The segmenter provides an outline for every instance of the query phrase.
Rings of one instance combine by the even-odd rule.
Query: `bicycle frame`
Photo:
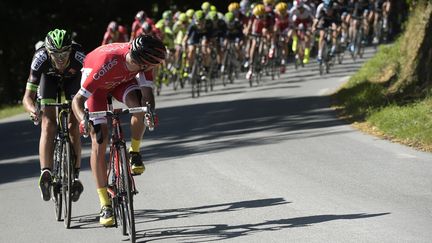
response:
[[[50,103],[41,105],[44,107],[56,107],[57,127],[57,131],[54,140],[53,178],[53,200],[55,204],[56,221],[61,221],[62,217],[62,209],[63,207],[64,219],[64,224],[66,228],[70,228],[72,207],[71,190],[74,178],[75,178],[74,171],[76,159],[73,147],[72,147],[69,135],[69,130],[68,126],[71,109],[70,103],[61,103],[61,82],[59,82],[57,89],[57,103]],[[64,206],[63,203],[63,198],[64,200]]]
[[[131,241],[135,243],[135,222],[133,204],[133,195],[138,193],[131,171],[126,150],[126,143],[123,136],[120,120],[120,116],[124,114],[143,112],[150,116],[151,123],[154,124],[150,109],[150,105],[143,107],[139,107],[123,109],[113,109],[111,95],[108,98],[108,110],[106,111],[88,113],[88,118],[106,117],[110,118],[111,129],[110,148],[110,159],[107,172],[108,182],[108,193],[111,199],[115,214],[115,226],[118,227],[118,222],[120,222],[122,226],[122,231],[123,235],[129,235]],[[152,130],[151,126],[148,130]]]

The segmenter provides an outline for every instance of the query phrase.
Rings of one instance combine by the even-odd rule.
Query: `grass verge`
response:
[[[8,117],[25,112],[23,106],[21,105],[15,105],[13,106],[5,106],[0,108],[0,119],[2,119]]]
[[[432,104],[432,96],[415,100],[405,101],[390,100],[388,97],[388,88],[391,84],[391,80],[381,81],[380,76],[387,75],[386,71],[393,63],[397,63],[400,57],[399,48],[400,42],[396,42],[395,44],[387,46],[382,46],[374,57],[363,65],[361,69],[345,84],[333,95],[334,101],[334,106],[341,116],[343,118],[354,124],[355,127],[367,133],[371,134],[400,143],[411,146],[424,151],[432,151],[432,114],[431,110]],[[398,71],[393,71],[395,75],[393,80],[397,79]]]

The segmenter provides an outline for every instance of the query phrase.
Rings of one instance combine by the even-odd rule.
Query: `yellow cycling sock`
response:
[[[141,140],[136,140],[132,138],[131,141],[131,146],[129,150],[129,152],[139,152],[140,150],[140,146]]]
[[[111,205],[111,202],[108,196],[107,187],[102,187],[104,188],[98,188],[97,191],[99,198],[101,207]]]
[[[310,49],[309,48],[305,48],[305,58],[307,58],[308,59],[310,55]]]
[[[295,52],[297,47],[298,37],[297,36],[293,36],[293,40],[292,47],[293,52]]]

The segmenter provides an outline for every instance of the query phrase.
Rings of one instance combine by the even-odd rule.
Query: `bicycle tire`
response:
[[[63,185],[62,191],[64,200],[64,224],[67,229],[71,228],[70,227],[71,222],[72,202],[72,190],[73,174],[72,163],[73,165],[72,158],[72,150],[70,141],[66,139],[63,143],[63,175],[62,179],[63,179],[62,185]]]
[[[57,222],[62,220],[62,205],[63,201],[62,184],[62,160],[61,162],[62,156],[62,145],[59,139],[55,140],[54,154],[53,175],[54,181],[53,185],[54,185],[56,189],[53,189],[53,199],[55,206],[55,212]]]
[[[198,97],[199,96],[198,81],[197,82],[198,76],[197,71],[198,67],[196,66],[199,65],[195,62],[193,65],[191,73],[191,86],[192,98]]]
[[[123,208],[120,202],[119,190],[122,186],[116,175],[117,175],[116,161],[118,160],[118,152],[113,145],[110,148],[110,164],[109,162],[110,168],[108,169],[112,172],[107,175],[111,174],[112,178],[111,183],[109,187],[108,194],[111,200],[111,204],[113,208],[114,214],[114,225],[115,227],[119,227],[120,225],[120,229],[123,235],[126,235],[126,229],[124,219],[124,213]]]
[[[233,84],[235,77],[235,70],[234,65],[230,62],[231,64],[229,65],[228,76],[228,80],[229,80],[231,84]]]
[[[133,191],[132,180],[133,180],[131,176],[129,164],[127,160],[126,151],[125,147],[123,146],[119,148],[120,152],[120,156],[119,156],[121,167],[120,180],[123,182],[124,190],[122,194],[122,199],[121,204],[122,202],[125,218],[126,228],[131,242],[135,242],[135,222],[133,202]]]

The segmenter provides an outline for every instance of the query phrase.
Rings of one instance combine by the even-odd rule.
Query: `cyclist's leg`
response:
[[[363,15],[362,21],[363,33],[363,38],[364,38],[368,35],[369,31],[369,23],[368,19],[369,15],[368,9],[367,11],[366,9]]]
[[[252,72],[254,64],[253,62],[256,48],[256,38],[252,38],[250,47],[249,60],[249,69],[246,75],[246,79],[250,79],[252,76]]]
[[[210,35],[208,36],[203,36],[203,38],[201,40],[202,49],[203,57],[203,62],[204,66],[206,69],[206,71],[208,71],[210,66],[211,60],[211,49],[215,42],[211,39]]]
[[[322,60],[322,53],[324,45],[324,43],[325,29],[324,31],[323,29],[319,31],[319,38],[318,53],[318,57],[317,55],[318,61],[320,61]]]
[[[51,170],[53,166],[54,144],[54,140],[56,133],[57,129],[56,116],[56,112],[55,107],[43,107],[44,104],[48,103],[52,103],[56,102],[57,92],[57,83],[59,82],[59,78],[43,74],[42,75],[40,85],[39,87],[42,109],[43,110],[41,120],[41,132],[39,144],[39,154],[41,171],[41,175],[39,181],[39,185],[41,192],[42,198],[47,202],[51,197],[51,184],[52,180],[51,175]]]
[[[317,59],[319,63],[322,59],[322,54],[324,45],[325,29],[326,28],[328,27],[330,23],[324,19],[320,19],[319,21],[318,19],[317,27],[319,30],[319,37],[318,48],[318,52]]]
[[[388,30],[389,12],[390,14],[391,8],[391,1],[388,0],[383,3],[383,28],[387,30]]]
[[[331,55],[335,55],[337,44],[337,38],[339,35],[341,28],[341,27],[338,22],[333,22],[332,25],[332,40]]]
[[[362,21],[361,19],[355,18],[354,18],[351,25],[352,25],[351,30],[352,28],[352,35],[350,41],[351,42],[350,46],[350,50],[352,53],[354,52],[356,43],[358,30],[360,25],[360,21]]]
[[[108,130],[106,122],[107,122],[106,118],[99,118],[95,119],[92,119],[93,127],[90,131],[90,135],[92,143],[92,148],[90,162],[94,179],[95,179],[97,191],[99,197],[101,209],[101,211],[99,223],[105,226],[112,226],[114,223],[114,218],[110,201],[107,190],[108,181],[107,174],[107,165],[105,159],[106,148],[108,143]],[[102,90],[97,90],[89,98],[86,102],[88,108],[90,112],[106,110],[107,106],[106,98],[108,91]]]
[[[154,99],[152,89],[148,87],[142,87],[143,91],[140,88],[137,84],[135,78],[117,87],[113,93],[113,96],[118,100],[120,100],[129,107],[139,107],[145,105],[140,102],[149,102],[154,108]],[[132,170],[133,174],[142,174],[145,169],[140,153],[140,146],[145,130],[144,117],[144,113],[134,113],[131,117],[131,146],[129,150],[130,156],[130,161],[132,166]],[[151,80],[151,77],[147,77],[146,76],[147,80]],[[150,75],[148,72],[146,75]],[[146,92],[145,94],[141,93]]]
[[[303,63],[305,64],[309,63],[310,52],[311,40],[311,33],[308,29],[305,31],[304,42],[304,48],[305,46],[304,52],[304,56]]]

